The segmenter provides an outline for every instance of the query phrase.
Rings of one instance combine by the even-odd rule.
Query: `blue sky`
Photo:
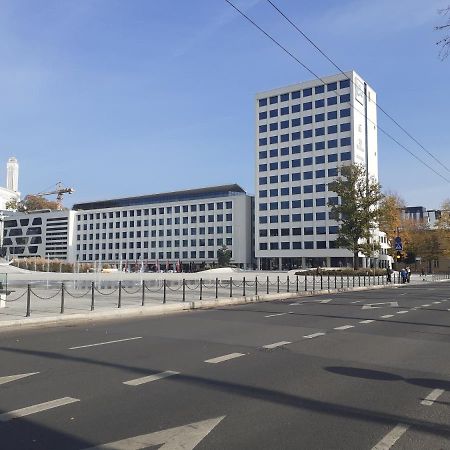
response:
[[[76,189],[76,194],[66,198],[66,207],[74,202],[158,192],[233,182],[237,182],[250,192],[254,193],[254,96],[256,92],[311,79],[310,75],[246,22],[224,0],[44,0],[0,0],[0,154],[2,162],[14,154],[20,161],[20,189],[24,194],[46,190],[60,180]],[[355,69],[377,90],[379,103],[396,118],[428,149],[450,166],[449,85],[450,59],[441,63],[435,43],[439,36],[432,28],[441,20],[436,11],[446,5],[446,0],[340,0],[273,0],[346,70]],[[450,186],[384,137],[379,135],[380,181],[385,189],[399,193],[410,204],[437,207],[450,193]],[[283,21],[265,0],[235,0],[235,2],[315,71],[325,76],[337,71]],[[420,155],[420,149],[380,114],[379,124]],[[433,167],[445,171],[422,154]],[[2,168],[0,183],[4,185],[4,172]]]

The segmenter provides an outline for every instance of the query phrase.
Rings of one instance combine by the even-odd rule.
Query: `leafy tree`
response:
[[[230,250],[225,246],[220,247],[217,252],[218,264],[219,267],[227,267],[230,265],[231,255],[232,255],[231,250]]]
[[[450,33],[445,35],[435,43],[440,46],[440,50],[439,54],[441,59],[444,60],[448,56],[450,48]],[[435,30],[440,31],[444,30],[446,31],[450,31],[450,5],[443,9],[439,10],[439,14],[443,16],[447,16],[447,19],[445,23],[441,25],[435,27]]]
[[[358,269],[358,252],[368,255],[379,248],[379,243],[371,243],[372,230],[376,228],[380,214],[379,203],[383,197],[380,184],[373,178],[367,179],[365,168],[361,165],[353,164],[341,167],[339,177],[329,185],[329,190],[334,192],[340,197],[339,204],[329,203],[331,210],[331,217],[339,223],[339,228],[337,242],[338,246],[349,250],[353,253],[354,269]]]
[[[31,195],[27,195],[22,201],[10,200],[6,205],[6,209],[12,210],[16,210],[20,212],[32,211],[44,209],[58,210],[58,203],[55,201],[50,201],[41,196]]]
[[[442,252],[442,256],[450,256],[450,199],[447,199],[442,203],[440,211],[440,217],[437,222],[437,233],[439,237],[440,245]]]

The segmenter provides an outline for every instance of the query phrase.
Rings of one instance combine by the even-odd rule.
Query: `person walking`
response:
[[[409,266],[407,266],[406,270],[407,276],[407,280],[405,280],[409,283],[410,283],[411,275],[411,270]]]
[[[400,272],[402,283],[402,284],[406,283],[407,277],[407,272],[405,268],[402,268]]]
[[[388,268],[387,266],[386,271],[387,282],[390,283],[392,282],[391,275],[391,270],[389,266]]]

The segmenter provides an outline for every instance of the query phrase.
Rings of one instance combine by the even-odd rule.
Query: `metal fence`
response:
[[[3,290],[4,308],[0,308],[0,316],[7,313],[29,317],[34,313],[61,313],[95,310],[101,308],[119,308],[152,304],[161,304],[223,298],[246,297],[282,293],[317,292],[359,287],[394,284],[400,284],[402,280],[398,274],[393,273],[390,283],[385,275],[301,275],[281,277],[242,277],[238,279],[229,278],[199,279],[128,281],[98,281],[34,282],[16,288],[10,284],[10,291]],[[431,282],[450,278],[450,274],[437,274],[428,277]]]

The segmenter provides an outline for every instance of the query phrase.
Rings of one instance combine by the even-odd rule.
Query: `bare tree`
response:
[[[448,33],[435,43],[440,47],[439,55],[442,61],[449,55],[450,47],[450,5],[446,8],[442,9],[438,11],[441,16],[447,16],[444,24],[435,27],[435,31],[440,31],[445,30],[444,33]]]

